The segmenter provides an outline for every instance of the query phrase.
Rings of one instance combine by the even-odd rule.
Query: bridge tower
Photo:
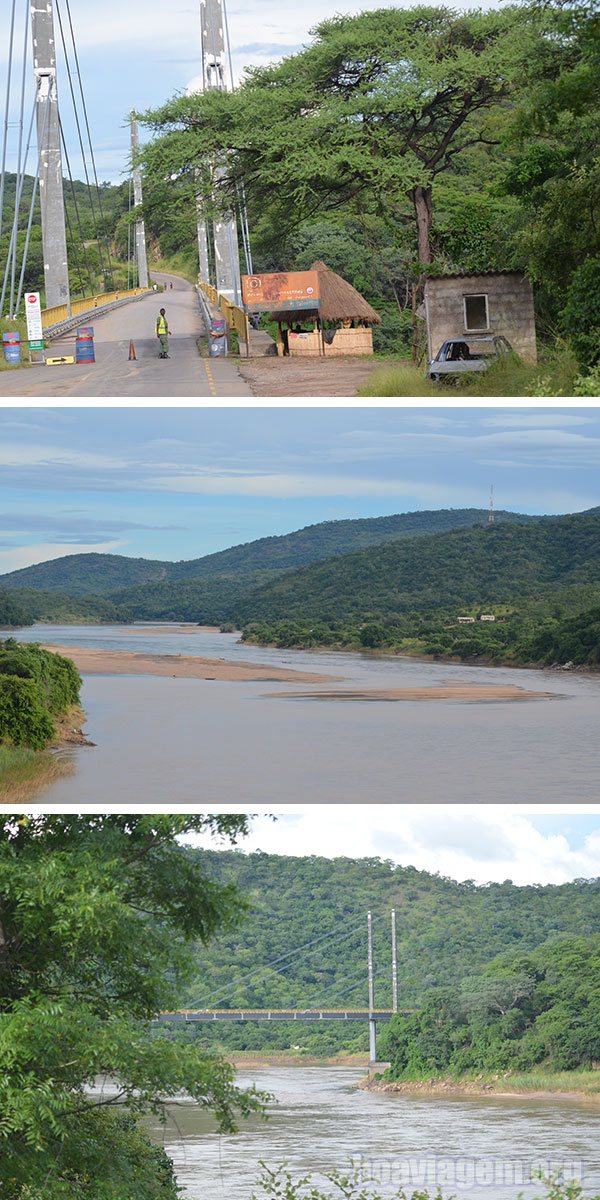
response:
[[[373,941],[372,914],[369,910],[368,915],[368,983],[369,1009],[369,1049],[370,1067],[374,1066],[377,1062],[376,1043],[376,1020],[374,1014],[375,1007],[374,998],[374,977],[373,954]]]
[[[66,304],[70,308],[70,297],[64,200],[57,79],[53,0],[32,0],[30,8],[37,103],[37,124],[39,171],[39,189],[41,212],[46,304],[48,308]]]
[[[228,67],[231,75],[231,64],[227,62],[229,47],[226,6],[226,0],[200,0],[202,68],[202,85],[204,91],[211,89],[228,90]],[[214,252],[217,291],[237,306],[241,304],[241,281],[239,263],[239,248],[236,216],[219,216],[214,223]],[[198,233],[200,272],[204,281],[209,282],[208,234],[206,219],[199,199],[198,204]],[[224,176],[222,169],[214,174],[217,184]]]
[[[140,217],[135,224],[135,246],[138,271],[138,287],[147,289],[149,285],[147,250],[144,219]],[[131,112],[131,140],[133,171],[132,175],[133,181],[134,203],[136,207],[141,206],[143,201],[142,178],[138,159],[139,147],[139,134],[137,117],[136,112]]]

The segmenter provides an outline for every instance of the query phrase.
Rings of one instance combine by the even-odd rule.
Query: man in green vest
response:
[[[161,349],[159,354],[159,358],[166,359],[170,357],[168,353],[169,345],[169,338],[170,332],[164,307],[162,308],[157,319],[156,326],[156,333],[159,340]]]

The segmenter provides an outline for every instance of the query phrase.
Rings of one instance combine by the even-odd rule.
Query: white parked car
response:
[[[466,336],[445,341],[435,358],[428,363],[427,377],[433,381],[438,381],[447,376],[455,376],[467,373],[483,372],[500,357],[513,351],[506,337],[493,335],[482,335],[478,336]]]

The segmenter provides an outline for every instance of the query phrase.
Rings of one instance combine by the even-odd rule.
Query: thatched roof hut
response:
[[[357,290],[338,274],[333,271],[322,261],[316,261],[311,267],[319,276],[321,301],[319,309],[298,311],[284,310],[272,313],[271,317],[280,324],[310,321],[320,318],[322,322],[341,323],[345,321],[356,321],[363,325],[377,325],[381,323],[380,316]]]

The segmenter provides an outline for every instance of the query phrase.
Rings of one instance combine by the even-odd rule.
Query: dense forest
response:
[[[381,1037],[381,1053],[392,1062],[386,1077],[393,1079],[417,1079],[480,1072],[520,1072],[542,1067],[550,1072],[592,1068],[600,1059],[600,936],[556,936],[531,951],[523,947],[498,957],[482,970],[470,970],[455,987],[428,991],[418,1014],[397,1017]]]
[[[203,180],[206,210],[235,205],[243,186],[252,233],[255,271],[304,269],[320,258],[361,290],[384,318],[375,335],[378,349],[395,354],[410,354],[414,335],[413,312],[427,275],[459,271],[522,269],[534,284],[538,329],[546,361],[573,351],[583,372],[593,372],[600,359],[600,226],[595,216],[600,167],[597,132],[600,103],[600,43],[593,5],[586,0],[533,1],[466,13],[437,7],[388,8],[320,21],[308,46],[270,66],[248,69],[237,91],[178,95],[143,118],[153,136],[144,152],[147,222],[167,252],[193,252],[197,182]],[[211,192],[211,165],[226,166],[216,201]]]
[[[554,946],[568,948],[595,935],[596,970],[600,927],[600,885],[598,881],[578,881],[560,886],[515,887],[510,881],[479,887],[378,859],[300,858],[259,853],[186,851],[219,884],[235,880],[250,902],[250,911],[238,931],[222,935],[208,949],[198,947],[196,977],[181,997],[182,1007],[359,1007],[367,1003],[366,912],[372,909],[376,966],[376,1007],[391,1007],[391,907],[397,909],[400,1008],[440,1009],[450,995],[457,1000],[466,981],[488,976],[491,960],[523,963],[534,959],[540,946],[550,961]],[[299,1045],[310,1054],[364,1049],[368,1043],[361,1025],[328,1026],[254,1024],[194,1028],[203,1041],[218,1042],[228,1049],[281,1049]],[[524,965],[492,968],[505,974],[525,971]]]

